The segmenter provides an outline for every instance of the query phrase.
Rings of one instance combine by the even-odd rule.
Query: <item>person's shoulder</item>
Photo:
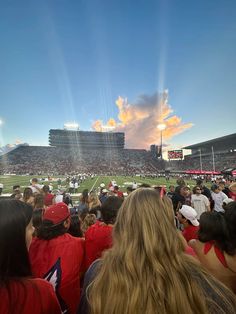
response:
[[[84,238],[76,237],[75,237],[68,233],[65,233],[63,236],[64,240],[67,241],[71,242],[80,243],[84,242]]]
[[[223,198],[224,199],[228,198],[228,197],[225,193],[221,191],[221,195]]]
[[[40,245],[43,245],[40,243],[44,243],[46,241],[42,239],[41,239],[36,236],[37,237],[33,237],[33,238],[30,245],[30,250],[32,250],[32,248],[36,248]]]
[[[195,252],[200,250],[202,247],[203,243],[202,243],[197,239],[191,239],[188,243],[189,246],[194,249]]]
[[[95,237],[93,236],[98,233],[102,229],[105,224],[102,222],[98,220],[92,225],[90,226],[89,227],[86,231],[85,234],[85,239],[87,239],[91,237]]]
[[[68,233],[67,233],[65,234],[64,235],[64,241],[68,243],[68,245],[75,246],[84,247],[85,238],[84,240],[84,238],[76,237],[73,236]]]

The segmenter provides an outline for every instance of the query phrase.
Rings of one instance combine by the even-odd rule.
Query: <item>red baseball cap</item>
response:
[[[43,215],[43,220],[48,220],[52,222],[53,224],[57,224],[65,220],[70,216],[70,212],[68,207],[64,202],[60,202],[50,206],[46,209]]]

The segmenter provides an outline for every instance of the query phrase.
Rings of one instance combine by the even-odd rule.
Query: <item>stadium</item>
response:
[[[236,167],[236,133],[210,140],[192,145],[187,146],[182,149],[192,149],[192,154],[185,157],[185,163],[184,167],[191,171],[210,171],[224,173],[233,175]]]
[[[140,149],[125,149],[125,134],[121,132],[99,132],[61,129],[51,129],[49,132],[49,146],[34,146],[20,145],[16,148],[0,157],[1,174],[9,174],[22,175],[26,174],[39,175],[43,174],[58,175],[72,175],[80,173],[91,173],[99,175],[149,175],[167,172],[170,173],[201,174],[219,174],[222,172],[228,175],[234,175],[236,166],[236,133],[185,147],[181,150],[168,152],[169,160],[162,160],[158,151],[158,147],[154,145],[150,145],[150,150]],[[183,157],[183,149],[192,150],[192,153]]]

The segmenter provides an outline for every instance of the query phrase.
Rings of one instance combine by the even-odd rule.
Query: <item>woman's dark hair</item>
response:
[[[14,185],[13,188],[13,190],[20,189],[20,185]]]
[[[80,220],[78,214],[74,214],[72,215],[71,216],[71,221],[70,226],[67,232],[70,234],[75,237],[83,237],[83,234],[81,230],[81,225]]]
[[[37,236],[38,230],[42,223],[42,217],[43,209],[34,209],[33,212],[32,219],[32,223],[35,229],[34,234],[34,236]]]
[[[179,212],[180,216],[181,214],[182,219],[186,219],[187,223],[191,226],[193,226],[192,222],[185,217]]]
[[[99,217],[99,213],[101,210],[101,206],[98,206],[94,207],[89,210],[89,214],[94,214],[98,219]]]
[[[6,284],[12,279],[19,279],[24,277],[28,277],[32,275],[31,270],[27,246],[26,241],[26,226],[30,223],[32,216],[33,209],[30,205],[20,201],[14,200],[1,200],[0,203],[0,283]]]
[[[50,189],[48,185],[44,185],[42,189],[42,190],[45,194],[49,193]]]
[[[32,189],[29,187],[28,187],[24,189],[23,194],[23,199],[25,202],[32,196],[34,196],[33,193]]]
[[[44,195],[40,193],[37,193],[34,197],[34,208],[37,209],[43,209],[44,207]]]
[[[54,225],[51,221],[47,220],[43,220],[37,231],[37,237],[41,239],[48,240],[55,238],[66,233],[68,229],[64,226],[64,222],[65,220],[58,224]]]
[[[105,224],[114,224],[118,213],[118,211],[121,206],[123,202],[123,199],[119,197],[115,196],[111,196],[107,198],[101,207],[101,213],[102,219]]]
[[[83,203],[87,203],[88,202],[88,198],[89,192],[88,194],[88,189],[84,189],[82,192],[82,196],[81,201]]]
[[[236,202],[234,201],[235,202],[231,202],[225,206],[225,215],[224,213],[227,228],[229,235],[228,244],[226,252],[230,255],[232,255],[236,254]]]
[[[63,202],[68,205],[71,204],[69,205],[73,206],[72,198],[71,197],[68,193],[64,193],[63,196]]]
[[[200,224],[198,232],[198,238],[201,242],[206,243],[204,242],[214,241],[219,248],[223,251],[227,252],[227,248],[228,232],[224,216],[222,213],[214,212],[204,212],[200,217]]]

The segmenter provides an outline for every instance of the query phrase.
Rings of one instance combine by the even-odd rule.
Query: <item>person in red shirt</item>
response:
[[[114,187],[114,194],[119,197],[122,198],[124,198],[123,192],[119,190],[119,188],[116,184]]]
[[[42,219],[42,223],[37,232],[37,237],[33,239],[29,251],[33,274],[38,277],[43,278],[53,283],[55,291],[63,313],[68,313],[72,314],[76,312],[80,296],[80,275],[84,267],[84,240],[80,238],[72,237],[67,231],[70,225],[70,212],[68,207],[65,203],[61,202],[48,207],[44,213]]]
[[[198,237],[197,233],[199,228],[199,223],[197,219],[196,220],[197,214],[197,212],[191,207],[187,205],[183,205],[179,210],[177,214],[177,217],[179,221],[183,226],[184,230],[182,232],[183,235],[187,242],[188,242],[192,239],[197,239]]]
[[[114,196],[110,196],[104,203],[101,208],[102,221],[98,221],[94,224],[88,228],[88,229],[85,233],[85,265],[86,269],[97,259],[101,257],[103,251],[111,247],[112,245],[112,234],[113,226],[115,222],[118,211],[122,204],[123,200],[122,198]]]
[[[1,200],[0,203],[0,300],[0,313],[23,314],[43,314],[48,313],[57,314],[61,314],[61,309],[54,291],[52,285],[43,279],[33,278],[30,265],[28,250],[31,242],[34,229],[32,225],[32,214],[33,210],[31,206],[20,201],[14,200]]]

